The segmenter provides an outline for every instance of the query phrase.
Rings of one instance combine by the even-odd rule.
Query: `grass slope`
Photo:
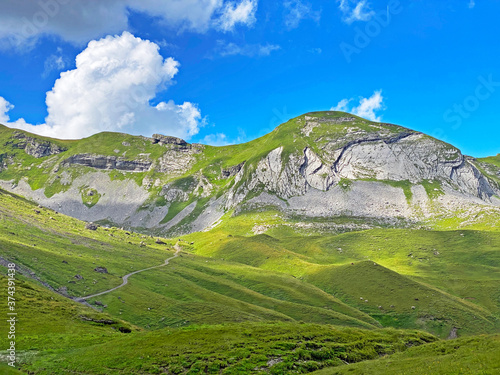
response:
[[[221,260],[184,254],[167,267],[134,276],[128,285],[111,293],[92,299],[91,303],[100,302],[107,305],[106,311],[144,328],[176,327],[195,324],[216,324],[222,322],[262,321],[292,321],[317,322],[372,328],[380,326],[374,319],[348,306],[321,290],[287,275],[270,272],[262,279],[260,270]],[[21,266],[25,273],[38,278],[53,288],[77,297],[102,291],[120,284],[122,276],[128,272],[163,263],[164,259],[171,256],[172,241],[164,240],[167,244],[156,244],[154,240],[148,237],[115,229],[100,228],[96,231],[84,230],[84,223],[36,206],[31,203],[7,193],[0,193],[0,214],[0,256]],[[95,267],[106,267],[109,273],[95,272]],[[181,241],[182,246],[187,250],[190,245]]]
[[[272,374],[295,373],[305,373],[328,366],[340,365],[345,362],[357,362],[406,350],[408,346],[425,344],[437,340],[432,336],[421,332],[388,330],[368,331],[350,328],[341,328],[324,325],[280,323],[272,324],[267,323],[261,324],[251,324],[203,327],[175,330],[163,330],[150,333],[129,335],[85,348],[64,351],[58,355],[57,362],[50,356],[40,356],[25,368],[37,374],[63,374],[76,372],[88,374],[157,374],[161,373],[178,374],[237,374],[268,373]]]
[[[372,375],[399,374],[412,375],[435,374],[441,375],[450,374],[470,374],[493,375],[500,373],[500,335],[493,335],[459,339],[443,342],[438,342],[423,346],[411,348],[403,353],[399,353],[378,359],[336,368],[329,368],[312,373],[318,375],[350,374],[355,375],[368,374]]]
[[[346,233],[338,235],[305,236],[286,229],[277,217],[270,217],[262,213],[263,218],[276,226],[264,235],[253,236],[245,224],[252,216],[234,218],[236,224],[225,223],[211,232],[186,236],[187,241],[195,241],[191,251],[204,256],[236,262],[271,271],[289,274],[334,296],[342,302],[358,309],[387,326],[424,329],[445,338],[453,328],[459,328],[460,334],[488,333],[498,332],[500,311],[500,233],[496,231],[441,231],[390,229],[378,229]]]
[[[18,322],[16,326],[16,349],[17,359],[21,364],[29,362],[41,352],[47,353],[54,357],[61,351],[88,346],[103,341],[138,331],[138,328],[124,321],[72,301],[46,289],[38,284],[26,279],[20,275],[16,275],[16,309]],[[0,299],[5,302],[7,298],[7,277],[0,275]],[[7,334],[0,336],[0,347],[9,348]],[[2,351],[0,355],[2,359],[7,353]],[[5,367],[0,367],[0,372],[4,374]],[[2,314],[6,310],[1,308]]]

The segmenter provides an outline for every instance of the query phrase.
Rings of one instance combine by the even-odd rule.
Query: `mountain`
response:
[[[4,127],[0,127],[0,187],[32,199],[43,205],[82,220],[129,228],[152,233],[170,235],[196,232],[216,226],[224,216],[272,208],[295,222],[319,218],[335,227],[339,218],[350,218],[354,227],[359,226],[359,219],[370,227],[384,225],[412,227],[437,225],[447,219],[459,217],[465,225],[473,225],[480,218],[498,213],[500,205],[500,164],[497,158],[476,159],[463,155],[457,148],[426,135],[400,126],[372,122],[343,112],[314,112],[295,118],[279,126],[271,133],[245,144],[221,147],[189,144],[181,139],[157,134],[150,138],[116,133],[102,133],[77,141],[64,141],[45,138]],[[344,223],[340,229],[350,227]]]
[[[498,369],[500,318],[500,156],[479,159],[467,157],[448,144],[403,127],[371,122],[338,111],[306,114],[279,126],[272,133],[243,145],[213,147],[187,143],[177,138],[158,135],[148,138],[107,132],[74,142],[49,139],[0,126],[0,192],[0,281],[6,284],[6,266],[15,262],[16,310],[20,318],[16,333],[17,371],[0,362],[0,373],[65,374],[78,372],[87,374],[308,373],[321,369],[322,373],[496,373]],[[5,300],[11,291],[0,287],[0,297]],[[8,348],[7,335],[0,337],[0,346]]]

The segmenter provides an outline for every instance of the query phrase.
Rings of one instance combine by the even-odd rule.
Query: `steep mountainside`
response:
[[[215,147],[187,143],[179,138],[158,135],[148,138],[116,133],[103,133],[78,141],[63,141],[48,139],[0,126],[0,187],[33,199],[43,205],[79,219],[164,234],[189,233],[210,228],[219,223],[223,217],[237,215],[248,211],[277,210],[290,222],[300,222],[315,218],[334,223],[341,220],[346,229],[360,221],[367,226],[435,226],[452,219],[458,220],[456,224],[465,227],[479,222],[494,225],[500,211],[500,164],[497,157],[478,160],[465,156],[455,147],[418,132],[394,125],[369,121],[342,112],[315,112],[298,117],[281,125],[268,135],[242,145]]]

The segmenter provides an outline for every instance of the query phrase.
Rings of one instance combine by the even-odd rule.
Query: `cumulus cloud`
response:
[[[40,35],[56,35],[67,41],[78,44],[83,44],[108,34],[115,34],[129,29],[129,19],[130,11],[141,12],[160,19],[169,26],[175,27],[179,30],[190,30],[203,33],[211,27],[219,27],[228,32],[237,24],[252,25],[255,21],[255,13],[257,6],[257,0],[244,0],[238,4],[221,0],[184,0],[180,1],[168,0],[164,1],[152,0],[107,0],[99,1],[77,0],[15,0],[15,1],[0,1],[0,47],[6,48],[10,47],[25,48],[34,44]]]
[[[266,56],[270,55],[274,51],[278,50],[281,48],[279,45],[269,44],[264,45],[258,44],[252,44],[240,45],[230,42],[231,43],[226,43],[222,41],[218,41],[216,49],[216,53],[221,56],[230,56],[239,55],[251,57]]]
[[[350,24],[356,21],[369,21],[375,14],[374,10],[370,10],[370,7],[366,0],[339,0],[339,7],[343,14],[343,21]]]
[[[339,111],[348,112],[366,119],[379,122],[381,121],[381,116],[376,115],[376,112],[384,109],[382,91],[380,90],[374,92],[372,96],[368,98],[360,98],[359,105],[351,107],[349,105],[354,99],[344,99],[339,102],[336,106],[331,108],[332,111]]]
[[[475,0],[470,0],[468,5],[469,9],[473,9],[475,6],[476,5]]]
[[[109,36],[100,40],[90,42],[87,48],[76,57],[76,69],[62,73],[52,89],[46,96],[46,100],[48,115],[45,124],[33,126],[20,120],[13,123],[9,122],[7,112],[13,107],[4,100],[0,102],[0,119],[7,118],[6,125],[46,136],[68,139],[82,138],[103,131],[121,131],[133,134],[151,135],[156,132],[188,138],[197,133],[203,122],[200,112],[196,105],[188,102],[178,105],[172,101],[162,102],[154,106],[150,104],[157,94],[170,85],[179,68],[179,63],[171,58],[164,59],[158,52],[159,47],[155,43],[135,37],[127,31],[119,36]]]
[[[220,29],[227,32],[234,29],[235,25],[240,23],[248,26],[252,26],[256,20],[255,15],[257,8],[257,0],[243,0],[238,4],[231,2],[226,3],[223,10],[219,21],[219,25]]]
[[[316,22],[319,22],[321,15],[321,11],[314,11],[309,3],[305,3],[300,0],[291,0],[284,2],[285,12],[285,24],[288,29],[293,29],[298,27],[300,23],[303,19],[310,19]]]

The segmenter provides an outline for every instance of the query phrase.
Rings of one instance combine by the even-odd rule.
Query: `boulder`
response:
[[[85,229],[94,231],[98,229],[98,225],[91,222],[85,225]]]
[[[106,274],[108,273],[108,270],[104,267],[97,267],[93,270],[96,272]]]

